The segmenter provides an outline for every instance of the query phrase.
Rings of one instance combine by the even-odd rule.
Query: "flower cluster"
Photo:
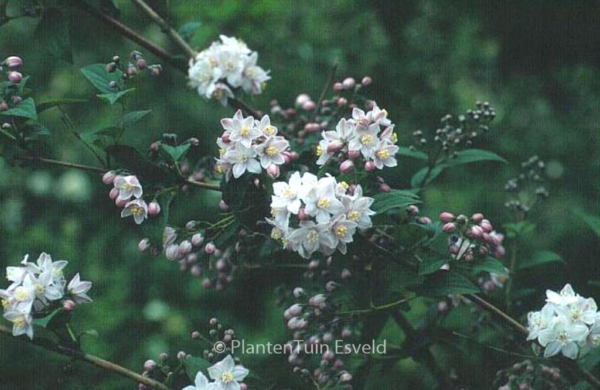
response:
[[[464,215],[459,215],[455,217],[452,213],[446,212],[440,213],[440,219],[444,224],[442,228],[445,233],[453,233],[450,239],[449,249],[452,259],[456,260],[463,259],[466,261],[473,261],[476,257],[480,257],[484,258],[490,254],[501,259],[505,254],[505,249],[502,244],[505,236],[493,230],[492,224],[480,213],[474,213],[470,219]]]
[[[528,340],[537,340],[544,349],[544,357],[554,356],[560,353],[569,359],[576,359],[583,348],[596,347],[600,345],[600,312],[598,312],[596,303],[593,298],[584,298],[574,292],[569,283],[558,293],[550,290],[546,291],[546,304],[541,311],[528,313]]]
[[[244,92],[255,95],[262,92],[265,82],[270,79],[267,72],[257,65],[258,53],[250,50],[247,45],[238,39],[221,35],[221,41],[216,41],[207,49],[199,53],[195,58],[190,60],[188,74],[190,86],[197,89],[199,95],[219,100],[223,105],[227,105],[227,99],[234,96],[231,88],[241,88]]]
[[[62,300],[62,307],[66,310],[72,310],[77,303],[92,302],[92,299],[86,294],[90,289],[93,283],[86,281],[81,281],[77,273],[67,285],[62,271],[68,262],[63,260],[53,262],[50,255],[42,253],[35,263],[28,261],[27,254],[19,267],[10,266],[6,268],[7,278],[11,283],[7,289],[0,289],[0,297],[4,311],[4,318],[13,323],[13,336],[25,334],[33,339],[33,318],[42,317],[49,314],[51,310],[61,307],[58,303]]]
[[[364,166],[366,170],[371,171],[385,167],[393,167],[398,164],[395,156],[399,149],[396,145],[397,137],[393,131],[394,126],[387,117],[387,111],[381,109],[374,103],[372,109],[366,113],[357,107],[352,110],[352,118],[348,119],[342,118],[338,123],[335,130],[322,131],[322,139],[319,143],[316,150],[318,156],[317,165],[324,165],[335,155],[340,153],[343,161],[340,167],[342,171],[351,171],[354,166],[353,160],[362,157],[365,161]]]
[[[357,229],[362,230],[369,229],[372,225],[370,216],[376,214],[369,208],[373,202],[373,198],[363,196],[361,185],[349,186],[343,182],[339,184],[333,176],[326,176],[320,179],[313,174],[306,172],[301,176],[298,171],[290,176],[289,182],[277,182],[273,184],[274,195],[272,196],[271,211],[273,218],[266,221],[274,226],[270,236],[283,242],[284,246],[291,249],[307,259],[315,252],[320,252],[326,255],[330,255],[337,249],[344,255],[347,251],[347,244],[353,241],[353,237]],[[290,226],[290,219],[294,214],[299,221],[299,227],[295,228]]]
[[[160,206],[157,201],[152,201],[150,204],[146,203],[142,197],[143,193],[143,189],[137,177],[133,175],[119,175],[112,171],[105,173],[102,180],[106,184],[114,184],[109,194],[110,198],[115,201],[115,203],[118,207],[122,207],[121,216],[123,218],[133,216],[135,223],[139,225],[149,216],[156,216],[160,211]]]
[[[20,94],[25,83],[24,81],[22,85],[18,85],[24,80],[24,76],[19,71],[23,64],[23,60],[17,56],[8,56],[0,65],[0,73],[4,73],[7,79],[6,83],[8,84],[2,93],[3,93],[2,99],[0,99],[0,111],[5,111],[20,104],[23,99]]]
[[[268,115],[263,116],[260,121],[251,116],[245,117],[239,109],[232,118],[223,118],[221,123],[225,131],[222,136],[217,139],[217,144],[220,148],[217,163],[218,170],[225,173],[227,179],[232,172],[234,178],[239,178],[247,171],[253,173],[261,173],[262,169],[266,170],[269,175],[274,178],[278,177],[280,172],[279,166],[290,160],[289,151],[289,143],[284,137],[277,135],[278,131],[276,127],[272,126]]]
[[[208,379],[200,370],[196,375],[194,383],[194,386],[190,385],[181,390],[239,390],[242,388],[241,383],[249,373],[249,370],[240,365],[236,365],[232,356],[227,354],[227,357],[207,369],[210,378],[215,381],[210,383]]]

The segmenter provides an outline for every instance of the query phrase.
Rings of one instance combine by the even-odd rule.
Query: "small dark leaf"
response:
[[[445,164],[440,164],[431,169],[428,175],[429,168],[425,167],[421,169],[416,173],[415,173],[411,179],[411,188],[420,188],[428,184],[440,175],[444,169],[449,166]]]
[[[493,257],[489,256],[482,260],[476,261],[472,268],[474,273],[485,272],[493,273],[499,275],[507,275],[508,273],[503,263],[499,260]]]
[[[33,324],[41,327],[49,329],[53,329],[59,327],[68,321],[70,314],[71,313],[67,312],[61,307],[53,311],[45,317],[41,318],[37,318],[33,320]]]
[[[172,146],[162,143],[161,143],[159,147],[161,154],[166,155],[170,160],[170,162],[177,163],[183,159],[187,153],[191,145],[190,143],[186,143],[176,146]]]
[[[109,74],[106,70],[106,64],[97,63],[99,64],[94,64],[81,68],[82,73],[94,86],[98,91],[104,94],[113,94],[116,92],[115,89],[111,88],[109,84],[113,81],[119,85],[122,74],[123,73],[119,70]]]
[[[28,98],[23,100],[19,105],[15,107],[2,112],[0,112],[0,115],[5,116],[12,116],[26,118],[30,119],[37,120],[37,115],[35,102],[34,102],[33,98]]]
[[[36,106],[37,112],[40,113],[48,109],[59,106],[69,104],[84,103],[88,101],[84,99],[62,98],[64,99],[59,99],[47,101],[40,103],[39,102]]]
[[[204,359],[199,357],[195,357],[191,355],[187,355],[184,360],[183,363],[185,367],[186,371],[192,382],[194,382],[196,374],[199,372],[203,372],[207,376],[207,369],[213,365],[213,364]]]
[[[129,112],[124,115],[121,123],[122,127],[126,127],[136,123],[137,122],[143,118],[151,112],[151,110],[142,110],[138,111],[133,111]]]
[[[105,101],[113,105],[120,99],[124,96],[131,92],[135,90],[135,88],[131,88],[125,90],[111,93],[103,94],[98,94],[97,97],[104,101]]]
[[[35,34],[42,47],[52,56],[65,61],[71,64],[73,63],[71,42],[66,19],[58,8],[46,8],[43,13],[40,21],[36,29]]]
[[[429,157],[428,156],[425,152],[412,150],[410,148],[404,147],[400,147],[398,153],[399,155],[408,157],[413,158],[424,161],[428,161]]]
[[[525,269],[534,267],[545,264],[556,262],[560,263],[564,263],[560,255],[550,251],[540,250],[542,251],[536,251],[529,257],[524,258],[520,260],[517,264],[517,270],[520,271]]]
[[[419,275],[424,276],[435,272],[439,270],[442,265],[448,263],[449,259],[434,257],[426,258],[419,264]]]
[[[420,290],[423,295],[439,297],[440,296],[445,296],[449,294],[457,294],[478,293],[480,292],[479,288],[472,283],[469,279],[459,273],[452,270],[448,271],[444,271],[442,270],[426,276],[425,281]]]
[[[506,163],[508,162],[505,159],[492,152],[486,150],[474,149],[468,149],[456,153],[456,157],[449,160],[447,162],[448,165],[457,165],[470,163],[482,161],[492,161]]]
[[[389,210],[398,208],[403,209],[414,204],[421,203],[418,196],[409,191],[401,190],[392,190],[387,193],[381,193],[374,196],[374,202],[371,208],[374,211],[379,214],[383,213]]]
[[[599,238],[600,236],[600,217],[582,214],[580,214],[580,216],[588,225],[594,232]]]

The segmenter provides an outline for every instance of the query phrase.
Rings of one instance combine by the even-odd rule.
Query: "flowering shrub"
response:
[[[0,326],[0,331],[35,343],[49,350],[121,374],[138,383],[138,389],[233,390],[284,388],[345,390],[383,387],[377,377],[411,357],[433,388],[468,388],[470,378],[454,360],[475,345],[504,355],[496,378],[488,378],[499,388],[564,388],[579,381],[600,388],[600,380],[592,374],[599,361],[600,313],[593,298],[582,298],[568,284],[558,293],[548,290],[546,304],[541,310],[525,314],[538,287],[531,278],[546,266],[561,266],[564,260],[556,253],[536,248],[534,212],[549,195],[545,181],[545,164],[537,155],[521,164],[522,171],[507,182],[507,215],[515,221],[503,224],[500,215],[469,211],[469,205],[457,202],[464,214],[436,210],[435,202],[446,197],[445,189],[429,190],[431,184],[446,171],[470,164],[507,164],[506,159],[487,149],[496,112],[489,102],[478,102],[463,114],[443,116],[437,130],[412,132],[413,140],[397,135],[394,119],[402,110],[384,110],[369,96],[373,78],[338,77],[335,65],[318,100],[300,92],[290,106],[273,98],[267,111],[257,110],[241,97],[262,94],[271,75],[257,64],[258,55],[241,40],[223,35],[199,54],[190,45],[189,26],[176,30],[143,0],[133,0],[172,39],[187,59],[172,55],[131,29],[110,12],[112,2],[73,2],[68,12],[86,11],[161,59],[165,64],[148,64],[141,50],[82,68],[80,73],[95,89],[97,102],[119,119],[106,115],[99,127],[79,132],[63,106],[86,103],[76,99],[61,99],[37,104],[22,72],[23,60],[12,54],[2,62],[3,87],[0,91],[1,154],[8,163],[36,168],[41,165],[95,172],[110,189],[104,201],[123,218],[133,217],[122,227],[138,237],[138,250],[147,254],[142,270],[160,272],[160,279],[142,278],[132,289],[135,298],[146,303],[172,267],[178,268],[185,283],[168,285],[203,315],[211,316],[207,329],[189,331],[192,340],[205,346],[186,345],[186,350],[146,361],[140,374],[86,353],[81,336],[95,331],[74,332],[70,316],[78,304],[93,301],[87,294],[93,285],[76,274],[68,283],[62,272],[68,263],[42,253],[36,261],[7,267],[8,288],[0,291],[5,317],[13,329]],[[133,127],[152,112],[136,108],[130,97],[145,90],[139,83],[161,83],[160,78],[144,78],[143,72],[176,80],[178,70],[184,73],[191,94],[218,101],[232,110],[209,126],[220,130],[214,155],[214,140],[204,128],[185,140],[175,126],[138,149],[144,138]],[[58,107],[67,126],[96,163],[87,165],[48,158],[40,137],[49,135],[37,114]],[[226,313],[248,310],[266,322],[261,310],[275,313],[280,332],[270,330],[266,343],[251,342],[253,326],[238,332],[198,304],[195,287],[211,290],[208,296]],[[159,302],[150,302],[143,311],[144,319],[162,324],[156,328],[174,338],[191,323]],[[40,13],[42,32],[50,16],[63,13],[60,3]],[[101,264],[95,277],[118,276]],[[61,52],[65,37],[61,35],[48,48]],[[148,339],[144,351],[168,347]],[[207,203],[214,201],[214,211],[193,196],[201,193]],[[274,365],[292,375],[271,375]],[[529,359],[505,366],[510,358]],[[118,215],[103,216],[117,225]],[[246,298],[240,291],[257,293]]]

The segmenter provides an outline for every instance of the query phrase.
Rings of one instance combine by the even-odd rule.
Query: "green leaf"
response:
[[[168,157],[173,163],[177,163],[181,161],[185,156],[189,149],[191,145],[190,143],[186,143],[176,146],[172,146],[162,143],[161,143],[159,147],[160,152]]]
[[[161,211],[158,216],[148,219],[141,225],[145,236],[155,245],[162,246],[164,230],[168,222],[171,203],[175,196],[175,192],[168,191],[158,196],[156,199],[160,206]]]
[[[411,179],[411,188],[419,188],[425,186],[431,182],[441,174],[444,169],[449,166],[445,164],[440,164],[431,169],[428,175],[429,168],[425,167],[416,172]],[[427,176],[426,182],[423,182],[426,176]]]
[[[84,99],[65,98],[61,98],[63,99],[59,99],[47,101],[40,103],[37,104],[36,107],[37,112],[40,113],[48,109],[59,106],[69,104],[84,103],[88,101]]]
[[[507,275],[508,273],[503,263],[494,257],[489,256],[484,259],[479,261],[476,261],[473,265],[472,269],[474,273],[487,272],[496,274],[501,275]]]
[[[425,161],[428,161],[429,159],[428,155],[425,152],[413,150],[409,148],[405,147],[400,147],[398,153],[400,155]]]
[[[531,238],[535,234],[536,225],[529,221],[524,221],[516,223],[511,223],[503,224],[507,234],[507,238],[519,238],[523,240],[527,240]]]
[[[149,161],[136,149],[130,146],[124,145],[109,145],[106,149],[109,154],[124,168],[128,170],[132,173],[145,178],[147,180],[160,180],[163,176],[163,171]]]
[[[448,259],[441,258],[435,257],[431,257],[429,258],[425,258],[419,265],[419,275],[423,276],[426,275],[431,274],[439,270],[441,266],[448,262]]]
[[[187,373],[191,381],[194,382],[196,374],[199,372],[203,372],[207,376],[207,369],[213,365],[213,364],[202,358],[196,357],[187,354],[183,362]]]
[[[505,159],[492,152],[486,150],[474,149],[468,149],[456,153],[456,157],[451,159],[447,161],[447,164],[452,165],[457,165],[471,163],[481,161],[492,161],[506,163],[508,162]]]
[[[99,92],[109,95],[110,94],[114,94],[116,91],[108,85],[112,81],[116,82],[120,84],[122,73],[119,69],[111,74],[106,71],[106,65],[100,63],[98,64],[93,64],[80,69],[85,78],[89,80]]]
[[[529,257],[523,258],[517,265],[517,270],[519,271],[530,268],[545,264],[553,263],[557,262],[560,263],[564,263],[564,262],[560,255],[550,251],[540,250],[541,251],[536,251]]]
[[[197,29],[201,27],[201,23],[196,21],[197,22],[190,22],[185,24],[179,28],[178,32],[181,37],[186,41],[188,42],[191,40]]]
[[[37,318],[33,320],[33,324],[44,328],[53,329],[60,325],[56,322],[62,323],[66,323],[69,317],[70,313],[65,311],[62,307],[57,309],[56,309],[46,316],[41,318]]]
[[[425,280],[420,291],[423,295],[432,296],[445,296],[449,294],[458,294],[477,293],[481,290],[476,286],[467,278],[459,273],[452,270],[446,271],[442,270],[426,276]]]
[[[580,217],[584,220],[582,221],[586,222],[596,235],[600,237],[600,217],[587,215],[583,214],[580,214]]]
[[[23,100],[19,105],[6,111],[0,112],[0,115],[5,116],[13,116],[37,120],[37,115],[35,102],[34,102],[33,98],[28,98]]]
[[[421,203],[417,195],[409,191],[403,190],[392,190],[387,193],[381,193],[374,196],[374,202],[371,208],[378,214],[380,214],[392,209],[399,208],[404,208],[414,204]]]
[[[125,90],[111,93],[103,94],[98,94],[97,97],[104,101],[105,101],[113,105],[121,98],[131,92],[135,90],[135,88],[131,88]]]
[[[42,47],[52,56],[65,61],[71,64],[73,63],[72,52],[72,47],[66,19],[58,8],[46,8],[43,13],[35,32],[36,37]]]
[[[151,110],[142,110],[138,111],[133,111],[129,112],[124,115],[121,123],[122,127],[126,127],[136,123],[137,122],[143,118],[151,112]]]

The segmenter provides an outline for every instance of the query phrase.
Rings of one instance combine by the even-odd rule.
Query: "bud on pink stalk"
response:
[[[352,160],[346,160],[340,164],[340,172],[343,174],[345,174],[353,172],[355,170],[355,166]]]
[[[341,97],[337,99],[336,104],[341,107],[346,106],[348,102],[346,98]]]
[[[298,218],[302,221],[308,220],[310,217],[308,213],[307,214],[304,208],[300,208],[298,214]]]
[[[362,78],[361,83],[363,86],[367,86],[371,84],[372,82],[372,78],[368,76],[366,76]]]
[[[443,226],[443,231],[446,233],[451,233],[455,231],[456,227],[455,223],[449,222]]]
[[[484,232],[489,233],[492,231],[493,231],[493,227],[489,221],[490,220],[484,219],[483,219],[480,224],[480,225]]]
[[[141,240],[140,241],[138,244],[138,248],[140,252],[144,252],[150,248],[150,243],[148,238],[145,238]]]
[[[226,202],[222,199],[219,202],[219,207],[222,211],[226,212],[229,208],[229,207]]]
[[[8,56],[10,57],[6,58],[4,62],[9,69],[15,69],[20,67],[23,65],[23,61],[20,57],[16,56]]]
[[[65,300],[63,303],[63,309],[66,311],[72,311],[75,309],[76,305],[76,303],[72,300]]]
[[[159,214],[161,210],[159,203],[155,201],[153,201],[148,204],[148,215],[151,216],[155,216]]]
[[[116,188],[112,188],[109,193],[109,196],[111,200],[116,200],[119,194],[119,190]]]
[[[114,180],[116,177],[117,176],[115,172],[113,171],[108,171],[102,176],[102,180],[104,184],[108,185],[113,184]]]
[[[191,243],[195,246],[198,246],[202,244],[204,240],[204,238],[201,233],[197,233],[193,235],[191,239]]]
[[[483,235],[484,234],[483,230],[480,226],[474,225],[475,226],[471,226],[467,231],[467,236],[471,238],[481,238]]]
[[[482,213],[476,213],[472,215],[471,220],[475,223],[480,223],[484,218],[484,217]]]
[[[115,204],[119,207],[123,207],[130,201],[127,199],[125,199],[117,197],[115,201]]]
[[[207,244],[206,244],[204,249],[206,254],[210,254],[209,255],[214,253],[216,249],[216,245],[215,247],[214,243],[211,242]]]
[[[143,366],[145,371],[151,372],[155,367],[156,369],[157,364],[154,360],[150,359],[146,361]]]
[[[446,223],[451,222],[452,222],[455,220],[455,216],[452,214],[448,212],[442,212],[439,217],[441,221]]]
[[[8,80],[15,84],[19,84],[22,80],[23,77],[21,73],[16,71],[10,71],[7,76]]]
[[[20,96],[13,96],[12,99],[13,104],[15,105],[19,105],[23,100],[24,99]]]
[[[274,164],[270,164],[266,169],[268,176],[274,179],[278,178],[280,174],[280,168],[278,165]]]
[[[376,166],[374,162],[372,161],[367,161],[364,166],[365,170],[370,172],[375,170],[376,168]]]
[[[179,257],[179,245],[177,244],[172,244],[167,247],[165,251],[165,255],[168,260],[174,261],[178,259]]]
[[[184,256],[191,252],[192,248],[192,244],[187,240],[183,240],[179,245],[179,249],[178,251],[180,256]]]
[[[343,84],[339,82],[335,82],[333,86],[333,90],[336,92],[340,92],[344,90]]]
[[[356,84],[355,79],[350,77],[343,80],[342,85],[344,89],[349,90],[354,88]]]

